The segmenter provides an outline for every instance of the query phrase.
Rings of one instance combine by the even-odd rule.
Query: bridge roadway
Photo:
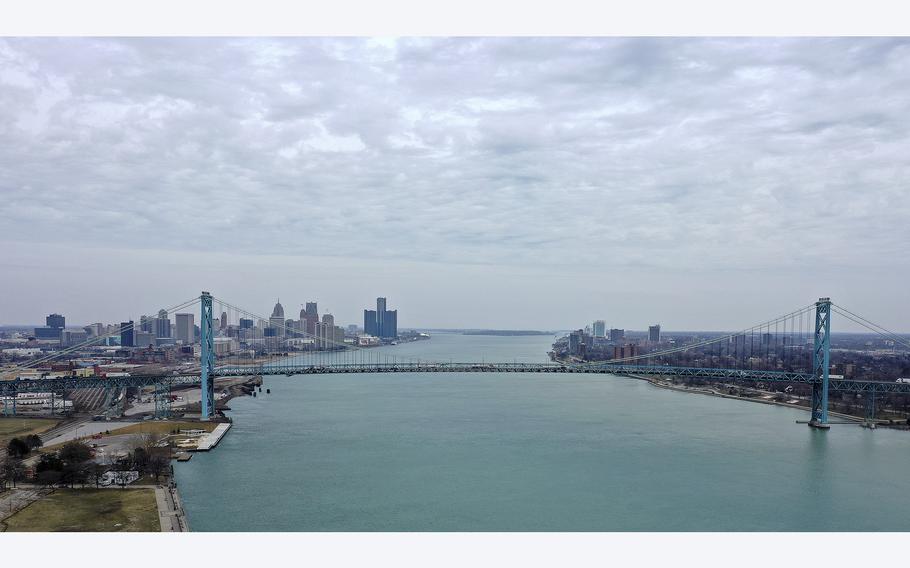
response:
[[[736,381],[813,384],[816,380],[811,374],[787,371],[769,371],[742,369],[717,369],[707,368],[597,363],[579,364],[547,363],[439,363],[435,362],[407,363],[391,363],[308,365],[298,364],[271,364],[255,366],[217,366],[212,373],[214,377],[224,377],[250,375],[285,375],[355,373],[573,373],[689,377],[712,381]],[[172,375],[138,375],[127,377],[75,377],[31,378],[0,381],[0,395],[8,395],[18,392],[44,392],[91,388],[119,388],[151,386],[161,384],[170,386],[200,384],[200,372],[196,370]],[[838,379],[829,379],[829,390],[849,392],[910,393],[910,384],[884,381],[869,381]]]

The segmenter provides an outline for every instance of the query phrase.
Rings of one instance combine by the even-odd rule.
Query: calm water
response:
[[[594,375],[566,376],[519,374],[380,374],[265,378],[271,394],[232,400],[234,427],[215,451],[174,466],[192,531],[485,531],[750,530],[910,530],[910,433],[835,425],[827,434],[794,423],[807,415],[793,409],[660,390],[641,381]],[[427,359],[544,361],[552,337],[492,337],[437,334],[429,341],[384,348],[384,352]]]

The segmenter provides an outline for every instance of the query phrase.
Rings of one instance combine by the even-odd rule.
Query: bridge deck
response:
[[[213,376],[218,377],[253,375],[285,375],[353,373],[504,373],[591,373],[600,374],[689,377],[713,381],[738,381],[811,384],[816,381],[811,374],[801,372],[638,365],[536,363],[429,363],[332,364],[328,365],[275,364],[253,366],[221,366],[214,369]],[[111,378],[97,377],[63,377],[39,379],[18,379],[11,381],[0,381],[0,394],[7,395],[18,392],[58,391],[85,388],[120,388],[150,386],[158,384],[198,384],[200,380],[199,370],[175,375],[136,376]],[[910,384],[884,381],[865,381],[841,379],[831,379],[828,388],[834,391],[892,393],[910,393]]]

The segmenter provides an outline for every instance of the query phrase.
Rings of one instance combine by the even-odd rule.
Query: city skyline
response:
[[[594,317],[666,322],[672,328],[733,329],[828,296],[897,330],[908,330],[910,260],[900,243],[910,240],[905,157],[910,153],[910,100],[890,95],[907,89],[910,40],[898,38],[607,38],[201,39],[0,39],[0,107],[3,183],[0,319],[10,323],[38,322],[48,311],[65,311],[75,321],[114,320],[209,289],[248,305],[304,289],[349,322],[359,322],[359,306],[384,289],[408,315],[401,325],[435,327],[566,328]]]

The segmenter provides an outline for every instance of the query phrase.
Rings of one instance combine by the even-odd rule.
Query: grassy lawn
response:
[[[30,505],[6,520],[7,532],[108,532],[131,531],[160,532],[160,524],[154,491],[150,489],[58,489],[52,494]]]
[[[135,434],[144,433],[169,434],[174,430],[181,430],[201,429],[210,432],[216,428],[219,423],[207,422],[192,422],[170,421],[146,421],[123,428],[115,430],[111,430],[111,435]]]
[[[22,437],[31,434],[39,434],[50,429],[56,425],[59,421],[54,419],[42,418],[25,418],[3,417],[0,420],[0,440],[8,440],[14,437]]]

